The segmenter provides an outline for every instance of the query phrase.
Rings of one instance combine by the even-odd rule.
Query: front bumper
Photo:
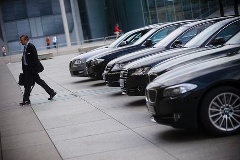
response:
[[[77,77],[86,77],[88,76],[86,68],[86,63],[84,63],[77,65],[73,65],[72,60],[69,64],[69,69],[71,76],[75,77],[79,76]]]
[[[134,76],[129,76],[124,79],[122,79],[120,80],[122,93],[126,94],[130,96],[145,96],[145,90],[148,83],[148,79],[147,75],[136,75]]]
[[[107,86],[112,87],[119,87],[120,85],[119,81],[120,77],[120,71],[116,72],[104,72],[103,75],[103,79],[104,79]]]
[[[102,63],[95,65],[88,65],[87,69],[88,75],[88,77],[95,79],[103,79],[102,74],[104,70],[105,66],[104,67]]]
[[[174,98],[164,98],[166,99],[156,97],[153,103],[150,99],[149,101],[149,96],[147,96],[146,101],[147,107],[149,111],[152,115],[153,120],[160,124],[167,125],[171,126],[175,128],[197,128],[198,126],[198,121],[197,110],[199,102],[198,98],[194,97],[189,94],[184,94],[180,96],[173,99]],[[149,93],[147,90],[147,94],[152,94],[150,93]],[[156,92],[156,96],[157,96],[158,92]]]

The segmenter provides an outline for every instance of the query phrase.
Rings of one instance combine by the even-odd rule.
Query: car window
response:
[[[239,44],[240,42],[240,31],[236,34],[225,43],[226,44]]]
[[[142,35],[146,33],[151,29],[149,28],[150,29],[145,29],[138,31],[134,33],[134,31],[130,31],[121,36],[107,47],[111,48],[115,48],[119,47],[119,46],[123,40],[124,41],[129,40],[129,42],[133,42],[131,43],[136,42],[132,40],[134,40],[134,36],[135,38],[140,32]]]
[[[143,30],[145,31],[141,31],[137,32],[134,34],[126,38],[124,41],[126,41],[127,45],[131,45],[132,44],[142,37],[143,35],[149,31],[150,30]]]
[[[152,40],[153,44],[155,44],[165,37],[170,33],[175,30],[175,29],[179,27],[179,25],[173,25],[175,26],[170,26],[160,30],[149,38]]]
[[[213,41],[217,39],[222,38],[226,41],[225,42],[227,41],[234,35],[240,31],[240,21],[239,21],[235,23],[227,26],[220,32],[219,32],[215,38],[210,41],[207,45],[211,45]]]
[[[143,32],[141,32],[137,34],[133,37],[132,38],[127,40],[128,43],[131,44],[132,44],[142,37],[145,33],[148,33],[145,31]]]
[[[179,37],[177,40],[181,42],[181,45],[184,45],[185,44],[194,37],[202,31],[211,25],[213,23],[204,23],[206,24],[199,25],[193,28],[192,28]]]

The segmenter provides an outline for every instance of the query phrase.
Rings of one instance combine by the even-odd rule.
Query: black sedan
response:
[[[202,127],[211,134],[218,136],[225,136],[240,133],[240,50],[235,55],[231,55],[226,57],[194,64],[188,64],[172,70],[161,75],[152,81],[147,87],[146,92],[146,101],[149,112],[152,114],[152,120],[161,124],[169,125],[175,128],[186,128],[186,129]]]
[[[119,82],[120,72],[123,68],[125,65],[142,57],[151,55],[156,54],[161,54],[162,52],[163,51],[178,47],[181,45],[182,46],[192,38],[195,36],[211,24],[214,24],[212,23],[231,17],[219,17],[217,18],[209,19],[201,21],[191,23],[180,27],[173,32],[162,40],[152,48],[143,50],[122,56],[114,59],[108,63],[103,73],[105,79],[104,79],[107,85],[111,87],[115,86],[119,86]],[[207,34],[207,38],[210,35],[214,35],[215,32],[216,34],[216,30],[212,30],[211,32]],[[203,43],[200,44],[204,45]],[[205,37],[202,38],[205,39]]]
[[[156,26],[147,33],[137,41],[134,44],[117,49],[94,56],[87,59],[86,65],[88,70],[88,76],[91,78],[98,79],[102,79],[102,74],[108,62],[115,58],[140,50],[152,47],[152,46],[158,42],[174,30],[180,26],[184,24],[192,22],[192,20],[188,20],[186,21],[181,21],[169,23],[164,24]]]
[[[214,48],[215,45],[220,45],[226,40],[227,40],[237,33],[240,29],[240,19],[238,16],[237,18],[233,18],[221,21],[212,25],[195,37],[190,41],[181,49],[176,49],[164,52],[163,53],[154,55],[134,61],[129,64],[127,64],[121,72],[120,77],[120,82],[122,93],[132,96],[144,96],[146,87],[148,83],[148,78],[147,74],[150,69],[156,65],[166,60],[175,56],[181,55],[189,55],[194,54],[198,52],[208,50]],[[211,50],[207,52],[202,52],[205,56],[209,55],[216,56],[223,52],[217,52],[213,54]],[[199,54],[195,57],[202,57]],[[194,59],[194,55],[193,55],[192,59]],[[157,75],[153,75],[153,77]]]
[[[155,25],[150,25],[145,27],[144,27],[130,31],[126,33],[120,37],[112,43],[110,45],[101,47],[90,51],[86,53],[76,56],[70,60],[69,66],[69,70],[72,76],[88,77],[87,71],[86,68],[86,60],[91,57],[96,55],[99,54],[113,50],[117,48],[125,46],[134,44],[136,41],[151,29],[157,26]]]
[[[239,32],[230,39],[222,46],[219,46],[215,48],[209,50],[205,50],[197,52],[193,54],[181,54],[181,55],[170,58],[156,65],[150,69],[147,75],[148,77],[149,82],[150,82],[160,75],[164,73],[169,71],[186,64],[187,63],[195,63],[195,61],[220,58],[221,57],[230,56],[228,55],[234,54],[240,50],[240,32]]]

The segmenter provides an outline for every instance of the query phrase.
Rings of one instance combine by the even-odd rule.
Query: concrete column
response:
[[[79,11],[78,2],[77,0],[70,0],[71,7],[72,11],[73,20],[74,24],[74,32],[75,30],[77,44],[81,44],[81,41],[84,41],[82,27],[80,15]]]
[[[67,46],[71,46],[70,36],[69,31],[67,20],[66,13],[65,9],[64,0],[59,0],[60,4],[62,19],[64,28],[66,40]]]
[[[2,38],[3,42],[0,43],[4,43],[5,48],[6,46],[7,51],[9,51],[7,39],[4,25],[3,17],[1,7],[0,8],[0,24],[1,24],[0,28],[2,32],[3,40]],[[1,46],[2,48],[2,45]]]

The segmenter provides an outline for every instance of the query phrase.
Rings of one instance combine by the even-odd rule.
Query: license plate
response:
[[[120,87],[124,87],[124,80],[122,79],[120,79],[119,83],[120,81]]]
[[[156,114],[155,110],[153,106],[147,106],[149,113],[153,114],[154,116]]]

